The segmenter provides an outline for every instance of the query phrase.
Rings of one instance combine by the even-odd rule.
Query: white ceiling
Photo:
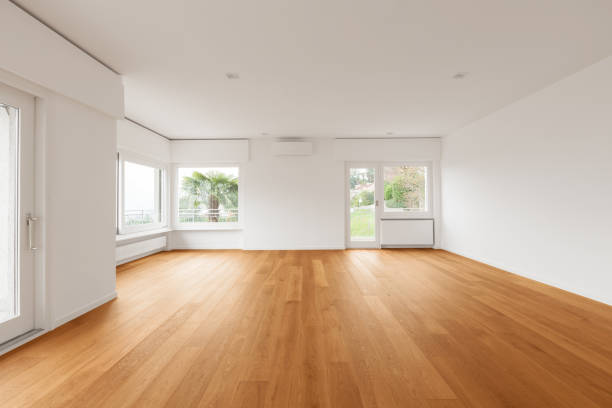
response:
[[[172,138],[209,138],[279,136],[377,137],[433,135],[445,134],[612,54],[612,0],[230,0],[214,1],[192,0],[18,0],[20,4],[126,76],[126,115]],[[459,71],[470,72],[466,79],[454,81],[451,77]],[[227,71],[240,73],[239,80],[227,80]]]

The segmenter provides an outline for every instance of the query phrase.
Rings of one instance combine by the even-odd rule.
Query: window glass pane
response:
[[[124,162],[124,201],[123,226],[133,226],[157,223],[161,223],[161,185],[162,179],[161,174],[163,170],[127,161]]]
[[[426,194],[427,188],[427,166],[392,166],[388,167],[384,167],[384,212],[423,212],[428,211]]]
[[[349,171],[350,193],[350,229],[351,241],[375,241],[375,168],[351,168]]]
[[[238,199],[239,169],[235,167],[225,167],[217,168],[210,167],[206,168],[178,168],[179,192],[179,198],[178,215],[179,223],[227,223],[238,222],[239,217],[238,210]]]
[[[16,221],[17,199],[17,140],[19,121],[18,122],[19,110],[13,107],[0,103],[0,323],[18,315],[17,276],[17,225]]]

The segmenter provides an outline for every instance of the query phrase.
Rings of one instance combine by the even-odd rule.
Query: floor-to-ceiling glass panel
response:
[[[16,226],[17,202],[17,142],[17,134],[19,109],[0,103],[0,323],[19,315],[18,305],[17,252],[17,231]]]
[[[350,197],[350,235],[351,241],[376,241],[375,196],[375,168],[349,168]]]

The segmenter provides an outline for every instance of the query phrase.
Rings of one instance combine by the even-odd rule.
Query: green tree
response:
[[[398,169],[398,173],[389,181],[385,181],[384,188],[384,195],[385,203],[388,208],[419,208],[424,205],[425,195],[425,184],[426,172],[425,167],[419,167],[403,166]]]
[[[351,207],[355,208],[357,207],[368,206],[373,204],[374,202],[374,192],[372,191],[362,191],[352,197],[351,202]]]
[[[186,175],[183,179],[182,188],[193,203],[194,208],[199,208],[203,203],[207,203],[207,209],[212,210],[209,214],[209,222],[219,222],[219,211],[220,206],[227,208],[238,208],[238,179],[223,173],[215,171],[211,171],[204,174],[194,170],[191,177]]]

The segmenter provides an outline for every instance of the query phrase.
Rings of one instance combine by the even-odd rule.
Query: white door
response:
[[[378,186],[379,170],[378,165],[369,163],[349,163],[346,168],[347,212],[347,229],[346,233],[347,239],[346,245],[350,248],[378,248],[380,234],[378,221],[380,217],[379,213]]]
[[[34,97],[0,83],[0,344],[34,329],[34,250],[33,231],[36,219],[32,219],[34,207],[34,112],[35,106]]]

